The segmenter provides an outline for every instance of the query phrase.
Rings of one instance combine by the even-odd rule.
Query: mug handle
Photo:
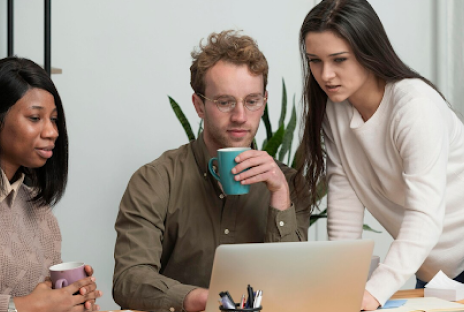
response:
[[[65,279],[60,279],[55,282],[55,289],[59,289],[65,287],[69,286],[68,285],[68,281]]]
[[[208,163],[208,168],[210,172],[216,180],[220,181],[220,177],[217,174],[213,169],[213,165],[212,164],[214,160],[218,160],[218,158],[216,157],[214,157],[210,159]]]

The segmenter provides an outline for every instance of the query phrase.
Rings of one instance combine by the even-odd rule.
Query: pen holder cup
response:
[[[219,307],[220,311],[229,312],[247,312],[260,311],[262,310],[262,306],[261,306],[254,308],[238,308],[238,303],[237,306],[235,309],[231,309],[223,307],[221,304]]]

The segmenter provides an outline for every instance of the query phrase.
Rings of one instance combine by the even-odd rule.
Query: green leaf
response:
[[[284,126],[281,126],[268,141],[263,150],[267,151],[269,155],[270,155],[275,158],[275,156],[278,150],[282,143],[283,137],[285,131]]]
[[[364,224],[363,226],[363,230],[368,231],[370,231],[376,233],[381,233],[383,232],[374,229],[369,226],[370,225]]]
[[[268,108],[267,102],[266,104],[262,118],[263,122],[265,126],[266,132],[266,136],[267,140],[271,140],[269,139],[273,136],[272,131],[272,127],[269,119]]]
[[[263,141],[262,145],[261,150],[265,150],[265,147],[267,143],[267,139],[266,137]]]
[[[317,213],[312,213],[310,217],[310,226],[317,221],[322,218],[327,218],[327,208],[323,209],[325,210],[320,211],[322,212],[315,214]]]
[[[295,97],[294,99],[294,103],[290,120],[285,131],[283,139],[282,146],[280,150],[278,160],[283,161],[286,154],[288,152],[290,156],[289,150],[290,152],[297,121],[296,118]]]
[[[283,78],[282,79],[282,98],[281,111],[281,115],[279,121],[279,126],[280,128],[283,124],[284,125],[287,109],[287,94],[285,82]]]
[[[168,96],[171,106],[176,116],[180,122],[189,140],[190,141],[195,140],[195,135],[194,135],[189,122],[182,110],[176,101],[169,96]]]
[[[316,188],[317,190],[317,196],[318,200],[321,200],[325,195],[326,197],[327,191],[327,184],[326,177],[324,176],[322,177],[321,177],[317,184]]]
[[[197,134],[197,136],[198,138],[203,130],[203,119],[200,119],[199,128]]]

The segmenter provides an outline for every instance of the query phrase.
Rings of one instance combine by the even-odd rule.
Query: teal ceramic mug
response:
[[[237,164],[235,161],[235,157],[245,151],[250,150],[250,148],[244,147],[238,147],[236,148],[225,148],[217,150],[217,157],[210,158],[208,165],[209,170],[216,180],[217,180],[221,183],[224,193],[228,195],[241,195],[249,193],[250,185],[242,185],[239,181],[235,181],[235,176],[231,171]],[[218,171],[219,175],[214,171],[213,166],[213,161],[216,160],[218,164]]]

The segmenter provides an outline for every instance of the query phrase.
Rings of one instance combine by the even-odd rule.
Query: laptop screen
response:
[[[354,241],[330,241],[279,243],[259,243],[222,245],[217,248],[213,266],[206,312],[219,312],[219,292],[228,291],[235,302],[239,302],[243,294],[247,295],[247,285],[250,284],[255,290],[262,290],[263,294],[261,303],[263,311],[270,312],[299,311],[311,312],[332,311],[343,312],[360,311],[361,304],[370,264],[374,243],[370,240],[358,240]]]

